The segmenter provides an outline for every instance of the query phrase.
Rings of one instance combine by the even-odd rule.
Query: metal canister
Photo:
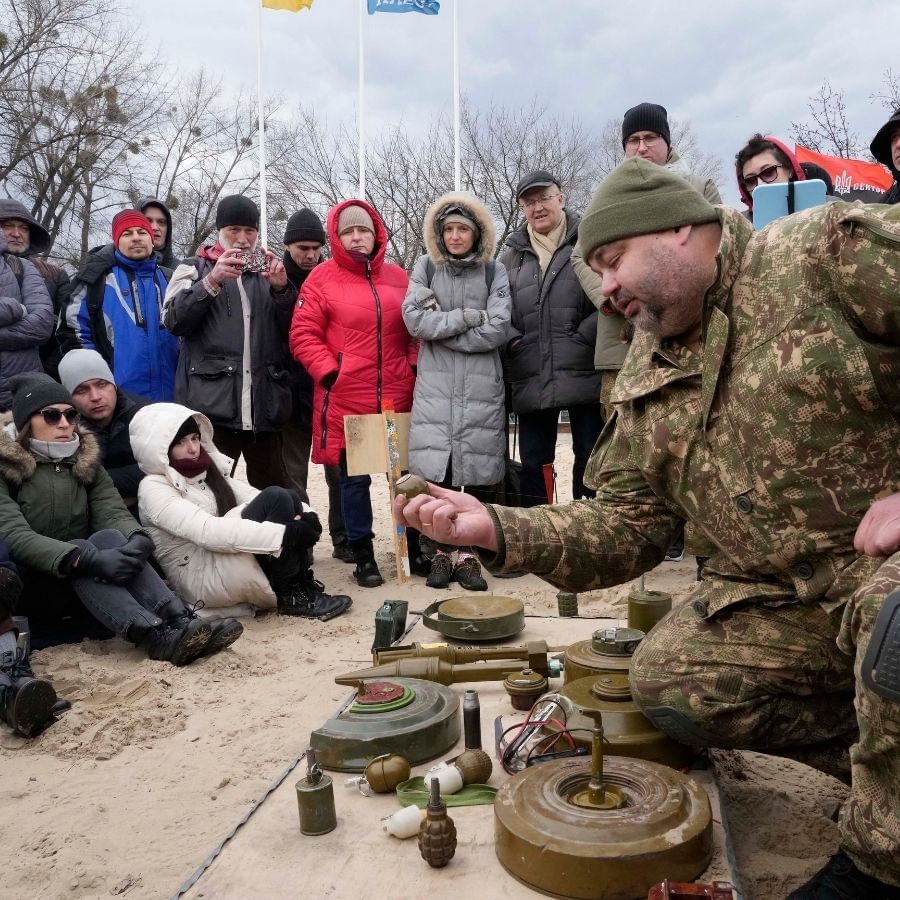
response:
[[[558,607],[558,615],[561,617],[577,617],[579,613],[578,600],[576,593],[565,591],[561,591],[557,593]]]
[[[595,631],[591,640],[574,643],[566,650],[564,681],[567,684],[572,681],[594,674],[628,672],[632,654],[644,636],[644,631],[628,628],[607,628]]]
[[[504,681],[504,688],[510,697],[513,708],[519,710],[526,711],[530,709],[542,694],[548,690],[548,682],[546,678],[528,667],[520,672],[510,674]]]
[[[672,595],[666,592],[642,590],[632,590],[628,596],[628,627],[647,633],[672,609]]]
[[[307,765],[306,777],[296,782],[296,789],[300,821],[300,829],[303,834],[312,836],[325,834],[335,829],[337,823],[332,779],[323,773],[315,758],[315,751],[309,748],[306,755]]]

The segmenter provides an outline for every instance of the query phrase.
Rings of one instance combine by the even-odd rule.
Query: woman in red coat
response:
[[[347,476],[343,416],[380,413],[387,399],[399,413],[411,410],[415,375],[416,347],[403,322],[401,310],[409,280],[405,270],[384,260],[388,235],[378,211],[362,200],[349,200],[336,205],[329,213],[326,226],[333,258],[313,269],[301,288],[290,331],[290,350],[315,381],[312,462],[323,464],[340,464],[342,477],[342,502],[348,538],[356,563],[354,577],[360,586],[373,587],[384,583],[374,559],[369,476]]]

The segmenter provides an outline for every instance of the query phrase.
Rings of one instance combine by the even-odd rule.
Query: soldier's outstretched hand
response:
[[[460,546],[475,546],[495,551],[497,544],[493,520],[483,504],[470,495],[429,484],[429,493],[416,496],[408,500],[400,494],[394,501],[394,514],[398,523],[413,527],[437,542]]]
[[[855,534],[854,545],[856,550],[867,555],[877,557],[890,555],[900,550],[900,493],[896,493],[874,503],[865,514]]]

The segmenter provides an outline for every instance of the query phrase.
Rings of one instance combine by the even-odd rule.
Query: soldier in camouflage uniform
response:
[[[638,330],[612,395],[616,415],[598,442],[586,476],[597,490],[597,499],[527,510],[490,506],[439,489],[395,507],[398,516],[437,539],[486,547],[482,559],[494,573],[525,568],[560,588],[581,591],[621,584],[658,565],[677,530],[688,522],[717,549],[689,602],[672,612],[644,641],[633,659],[633,693],[649,717],[670,735],[696,745],[756,749],[800,759],[845,776],[849,747],[853,788],[840,816],[841,850],[814,879],[791,898],[900,897],[900,608],[894,604],[900,579],[900,209],[834,203],[784,218],[759,233],[736,211],[715,206],[662,168],[634,158],[621,164],[598,188],[578,236],[587,262],[603,279],[603,291]]]

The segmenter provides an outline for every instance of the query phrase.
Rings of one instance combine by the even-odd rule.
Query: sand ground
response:
[[[270,615],[245,623],[245,636],[230,650],[182,669],[147,659],[122,641],[88,642],[34,654],[34,670],[51,678],[60,694],[73,700],[74,708],[39,738],[25,742],[0,725],[0,842],[5,863],[0,898],[171,897],[270,784],[304,748],[311,730],[320,725],[347,694],[331,680],[336,673],[369,664],[375,611],[388,598],[409,599],[411,608],[420,609],[437,596],[419,579],[400,587],[393,576],[393,554],[386,486],[380,478],[373,488],[377,557],[387,584],[364,591],[353,584],[350,566],[331,559],[327,539],[317,552],[316,573],[330,591],[354,596],[352,612],[327,624]],[[818,869],[837,844],[833,815],[847,792],[843,784],[799,764],[758,754],[730,752],[717,754],[720,788],[744,896],[753,900],[780,898]],[[530,614],[556,611],[555,589],[531,575],[515,580],[491,581],[491,590],[520,598]],[[676,603],[688,596],[694,577],[693,559],[664,564],[646,578],[648,588],[672,591]],[[584,614],[623,616],[630,584],[579,597]],[[571,444],[563,434],[558,461],[561,499],[569,497]],[[323,517],[328,499],[320,467],[312,466],[310,492]],[[357,888],[328,895],[335,898],[359,896]],[[306,896],[300,886],[286,896]],[[366,893],[377,899],[377,886]]]

